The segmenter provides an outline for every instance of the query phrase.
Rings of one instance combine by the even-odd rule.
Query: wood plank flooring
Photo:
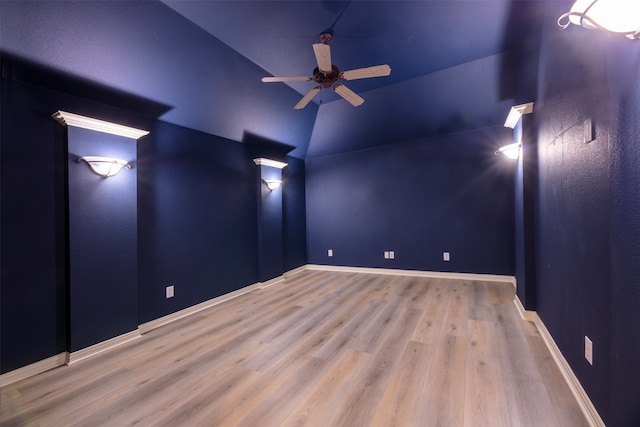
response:
[[[0,390],[0,425],[5,426],[342,426],[399,426],[403,427],[456,426],[587,426],[586,422],[535,327],[519,317],[512,302],[515,293],[511,284],[424,278],[313,271],[304,271],[266,289],[256,290],[154,330],[121,347],[80,362],[52,370]]]

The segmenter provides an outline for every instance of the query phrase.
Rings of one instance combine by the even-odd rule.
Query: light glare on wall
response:
[[[510,159],[514,159],[515,161],[519,157],[521,149],[521,144],[519,143],[514,143],[502,147],[498,149],[495,153],[496,155],[500,155],[501,154]]]
[[[95,174],[106,178],[117,175],[123,167],[131,170],[131,165],[127,162],[123,160],[114,158],[93,156],[79,157],[78,162],[85,162]]]
[[[634,0],[576,0],[569,12],[562,14],[558,20],[558,25],[565,30],[570,24],[578,25],[588,29],[602,29],[617,34],[623,35],[630,39],[635,40],[640,39],[640,1]]]

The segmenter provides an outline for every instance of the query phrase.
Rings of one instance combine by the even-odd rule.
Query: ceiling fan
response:
[[[266,77],[262,78],[262,82],[314,81],[319,84],[311,89],[293,108],[300,109],[304,108],[319,91],[323,88],[333,87],[334,91],[352,105],[356,107],[363,103],[365,100],[341,83],[335,83],[341,80],[353,80],[366,78],[386,76],[390,75],[391,69],[387,64],[357,69],[341,72],[338,67],[332,64],[329,43],[333,35],[328,32],[323,32],[320,36],[320,43],[313,44],[313,48],[318,66],[313,71],[313,77]]]

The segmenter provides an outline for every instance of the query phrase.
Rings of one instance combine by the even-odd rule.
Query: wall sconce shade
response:
[[[78,158],[78,162],[85,162],[94,173],[105,178],[117,175],[123,167],[131,170],[131,165],[127,162],[123,160],[114,158],[91,156],[86,156]]]
[[[496,155],[500,155],[501,154],[510,159],[516,160],[519,157],[521,149],[521,144],[519,143],[514,143],[502,147],[498,149],[495,153]]]
[[[150,133],[147,131],[100,120],[72,113],[62,111],[58,111],[52,115],[53,118],[63,125],[72,126],[102,132],[134,139],[137,139]]]
[[[567,28],[570,24],[578,25],[588,29],[600,29],[608,31],[612,33],[623,35],[630,39],[635,40],[640,39],[640,3],[636,0],[576,0],[570,11],[560,16],[558,20],[558,25],[563,29]]]
[[[269,179],[267,180],[263,180],[270,191],[272,191],[280,187],[280,186],[282,182],[281,180],[277,180]]]

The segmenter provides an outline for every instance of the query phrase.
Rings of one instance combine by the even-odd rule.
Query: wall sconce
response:
[[[85,156],[78,159],[79,163],[84,161],[91,169],[96,174],[105,178],[108,177],[115,176],[124,167],[131,170],[131,165],[126,161],[114,158],[91,156]]]
[[[570,11],[560,16],[558,20],[558,24],[562,29],[566,29],[570,24],[579,25],[588,29],[600,29],[608,31],[612,33],[623,35],[630,39],[635,40],[640,39],[640,2],[631,0],[624,1],[620,0],[576,0]]]
[[[519,143],[514,143],[502,147],[498,149],[495,153],[496,155],[500,155],[501,154],[510,159],[514,159],[514,160],[518,159],[521,149],[521,144]]]
[[[280,186],[282,182],[281,180],[277,180],[269,179],[267,180],[263,180],[270,191],[272,191],[280,187]]]

